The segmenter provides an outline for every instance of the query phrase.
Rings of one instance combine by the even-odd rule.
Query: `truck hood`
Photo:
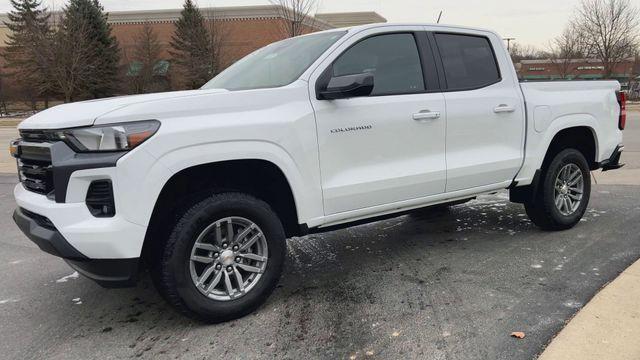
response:
[[[203,90],[181,91],[149,94],[117,97],[59,105],[40,112],[20,123],[17,129],[58,129],[93,125],[98,118],[112,112],[128,107],[128,106],[150,102],[197,96],[206,93],[228,92],[225,90],[220,89],[218,90]]]

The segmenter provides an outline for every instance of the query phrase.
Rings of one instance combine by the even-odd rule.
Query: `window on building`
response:
[[[460,90],[484,87],[497,82],[501,79],[498,66],[490,43],[487,38],[478,36],[454,34],[435,34],[437,44],[442,60],[448,87],[451,90]]]
[[[374,77],[374,88],[371,95],[387,95],[415,93],[425,91],[425,86],[419,53],[413,34],[402,33],[375,36],[361,41],[349,49],[338,58],[333,65],[333,76],[340,76],[364,73],[372,73]]]

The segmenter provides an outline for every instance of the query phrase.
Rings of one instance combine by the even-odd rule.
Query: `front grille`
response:
[[[50,162],[24,159],[18,159],[18,166],[20,174],[20,179],[24,187],[28,190],[41,194],[47,195],[54,191],[53,182],[52,166]]]
[[[54,190],[52,165],[50,145],[44,143],[49,141],[38,137],[41,132],[31,131],[21,131],[22,139],[19,144],[18,168],[20,180],[25,188],[30,191],[45,195],[51,194]]]

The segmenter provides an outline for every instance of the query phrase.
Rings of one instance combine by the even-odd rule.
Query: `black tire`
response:
[[[163,248],[155,270],[151,275],[155,277],[154,282],[165,299],[180,312],[192,318],[209,323],[217,323],[236,319],[251,313],[264,303],[275,288],[279,280],[286,254],[286,244],[285,233],[278,217],[268,204],[249,195],[238,193],[223,193],[212,195],[203,200],[195,202],[180,214],[177,214],[178,219]],[[268,247],[268,258],[265,270],[261,277],[251,290],[241,297],[225,301],[211,299],[199,291],[192,280],[189,267],[192,248],[199,234],[208,226],[216,221],[229,217],[242,217],[256,224],[262,230]]]
[[[537,192],[533,201],[525,202],[525,209],[528,216],[532,222],[543,230],[554,231],[566,230],[574,227],[583,217],[588,205],[590,199],[591,185],[591,177],[589,165],[583,154],[577,150],[573,149],[565,149],[557,154],[543,170]],[[555,193],[554,188],[556,179],[560,171],[568,164],[574,164],[581,170],[584,184],[582,198],[577,209],[571,215],[563,215],[555,204]]]

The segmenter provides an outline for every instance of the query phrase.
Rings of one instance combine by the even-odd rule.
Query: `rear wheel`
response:
[[[525,202],[525,208],[526,212],[533,223],[545,230],[564,230],[574,227],[584,215],[590,198],[591,182],[589,166],[583,154],[574,149],[566,149],[557,154],[543,171],[538,191],[533,201]]]
[[[263,303],[277,285],[285,257],[285,237],[282,225],[274,211],[264,202],[248,195],[236,193],[216,194],[194,204],[180,215],[179,219],[163,249],[156,281],[162,294],[176,308],[189,316],[208,322],[223,322],[243,316],[253,311]]]

